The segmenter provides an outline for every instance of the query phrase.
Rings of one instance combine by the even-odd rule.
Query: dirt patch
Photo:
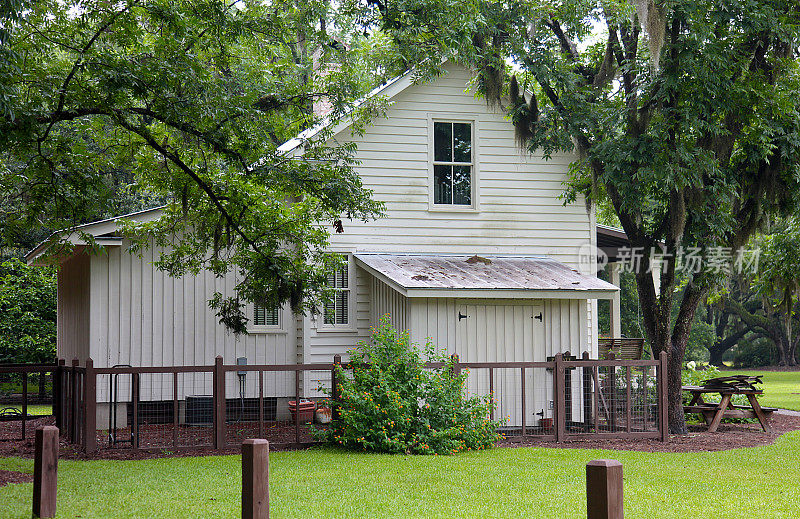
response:
[[[592,449],[623,450],[650,452],[711,452],[773,444],[780,436],[788,432],[800,429],[800,417],[773,413],[770,423],[772,427],[772,433],[764,433],[759,424],[721,424],[715,433],[708,433],[705,426],[697,425],[689,425],[689,435],[672,435],[668,442],[648,439],[624,440],[620,439],[596,440],[591,439],[581,440],[570,440],[559,443],[534,439],[518,441],[503,441],[498,443],[498,447],[512,447],[529,446],[559,448]]]
[[[27,483],[33,481],[33,475],[31,474],[21,472],[2,470],[0,470],[0,487],[10,484],[19,483]]]

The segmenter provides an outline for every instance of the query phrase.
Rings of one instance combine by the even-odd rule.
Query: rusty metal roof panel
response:
[[[429,255],[363,254],[355,254],[358,261],[368,268],[380,274],[399,287],[405,290],[434,289],[465,290],[513,290],[617,291],[617,287],[594,276],[585,275],[562,263],[546,257]]]

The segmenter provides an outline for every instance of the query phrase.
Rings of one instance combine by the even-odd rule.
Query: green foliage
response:
[[[340,409],[340,417],[332,422],[330,428],[317,432],[321,437],[330,443],[354,449],[378,452],[422,454],[447,454],[490,447],[499,437],[497,430],[499,423],[488,419],[492,405],[488,397],[467,397],[465,391],[466,372],[453,373],[452,359],[436,352],[433,345],[426,344],[424,361],[418,347],[410,342],[408,332],[398,333],[391,325],[387,315],[373,331],[369,342],[362,342],[357,349],[351,351],[352,376],[340,368],[337,373],[339,398],[329,404]],[[424,369],[425,361],[445,363],[442,368]]]
[[[0,363],[42,363],[55,361],[56,349],[56,273],[52,268],[29,267],[16,257],[0,263]]]
[[[752,340],[742,341],[731,351],[734,367],[739,368],[758,367],[776,365],[779,358],[778,350],[774,342],[767,338],[760,337]]]
[[[215,306],[222,321],[236,331],[243,330],[246,318],[241,310],[248,301],[270,306],[289,301],[296,310],[316,305],[324,295],[325,275],[339,260],[325,252],[330,229],[380,216],[382,209],[354,172],[353,145],[325,144],[331,132],[323,130],[303,144],[301,154],[287,153],[279,145],[322,120],[310,110],[314,102],[324,97],[332,104],[332,121],[352,116],[356,132],[385,105],[377,98],[352,110],[352,101],[397,68],[390,60],[394,54],[384,37],[372,45],[361,35],[351,6],[332,6],[328,1],[220,2],[213,0],[132,0],[123,2],[46,0],[39,2],[4,2],[0,11],[0,112],[0,239],[8,246],[44,224],[51,229],[73,229],[75,225],[118,208],[154,202],[165,205],[161,220],[126,226],[136,252],[153,244],[172,247],[156,265],[175,277],[207,268],[216,273],[239,272],[238,298],[215,297]]]

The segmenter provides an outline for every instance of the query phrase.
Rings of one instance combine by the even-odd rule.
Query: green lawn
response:
[[[795,519],[800,511],[800,493],[797,489],[800,453],[800,431],[783,436],[775,445],[715,453],[663,454],[565,449],[497,449],[445,457],[413,457],[360,454],[324,449],[272,454],[270,471],[271,509],[273,518],[495,517],[586,518],[584,466],[591,459],[614,457],[625,464],[626,518],[671,519],[694,517]],[[103,518],[152,517],[167,518],[238,517],[240,502],[240,458],[236,456],[130,461],[59,461],[59,517]],[[32,484],[16,484],[0,488],[0,518],[29,518]],[[32,471],[32,460],[0,459],[0,469]]]
[[[760,401],[762,405],[800,411],[800,371],[786,372],[760,371],[756,369],[750,370],[729,370],[722,371],[722,376],[727,376],[735,374],[763,375],[763,383],[764,393]]]
[[[52,406],[48,404],[46,405],[27,405],[27,413],[30,415],[43,416],[52,415]],[[0,405],[0,411],[4,410],[8,408],[15,409],[21,412],[22,410],[22,405],[18,404],[11,405]]]

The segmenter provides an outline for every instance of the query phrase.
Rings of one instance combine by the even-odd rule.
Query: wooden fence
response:
[[[331,364],[227,365],[219,355],[212,366],[134,367],[126,366],[95,368],[92,359],[87,359],[82,367],[76,358],[69,367],[62,359],[57,366],[51,366],[53,382],[53,414],[64,439],[82,446],[87,453],[110,447],[170,450],[201,447],[217,450],[237,448],[245,438],[268,438],[273,445],[303,445],[314,441],[306,424],[310,418],[298,409],[291,418],[276,416],[277,399],[266,390],[266,381],[280,376],[288,388],[288,399],[298,402],[312,392],[302,384],[306,373],[326,373],[335,391],[339,366],[345,370],[352,368],[337,355]],[[559,354],[544,362],[461,362],[455,357],[452,366],[455,371],[469,370],[467,389],[478,394],[491,394],[499,408],[513,412],[513,421],[502,429],[510,441],[537,437],[545,440],[560,441],[577,438],[667,438],[667,412],[666,355],[654,360],[589,359],[587,353],[581,359]],[[155,401],[141,398],[143,377],[157,377],[168,397]],[[226,394],[234,384],[249,374],[254,374],[257,384],[248,397]],[[192,385],[182,378],[199,377],[199,392],[208,396],[187,396],[187,389],[179,393],[179,380],[187,387]],[[0,372],[39,372],[43,366],[0,367]],[[444,363],[427,363],[427,369],[441,369]],[[120,385],[125,385],[124,398],[116,400]],[[539,385],[536,394],[530,386],[532,379]],[[505,380],[506,392],[501,391],[499,380]],[[199,408],[193,398],[208,407]]]

